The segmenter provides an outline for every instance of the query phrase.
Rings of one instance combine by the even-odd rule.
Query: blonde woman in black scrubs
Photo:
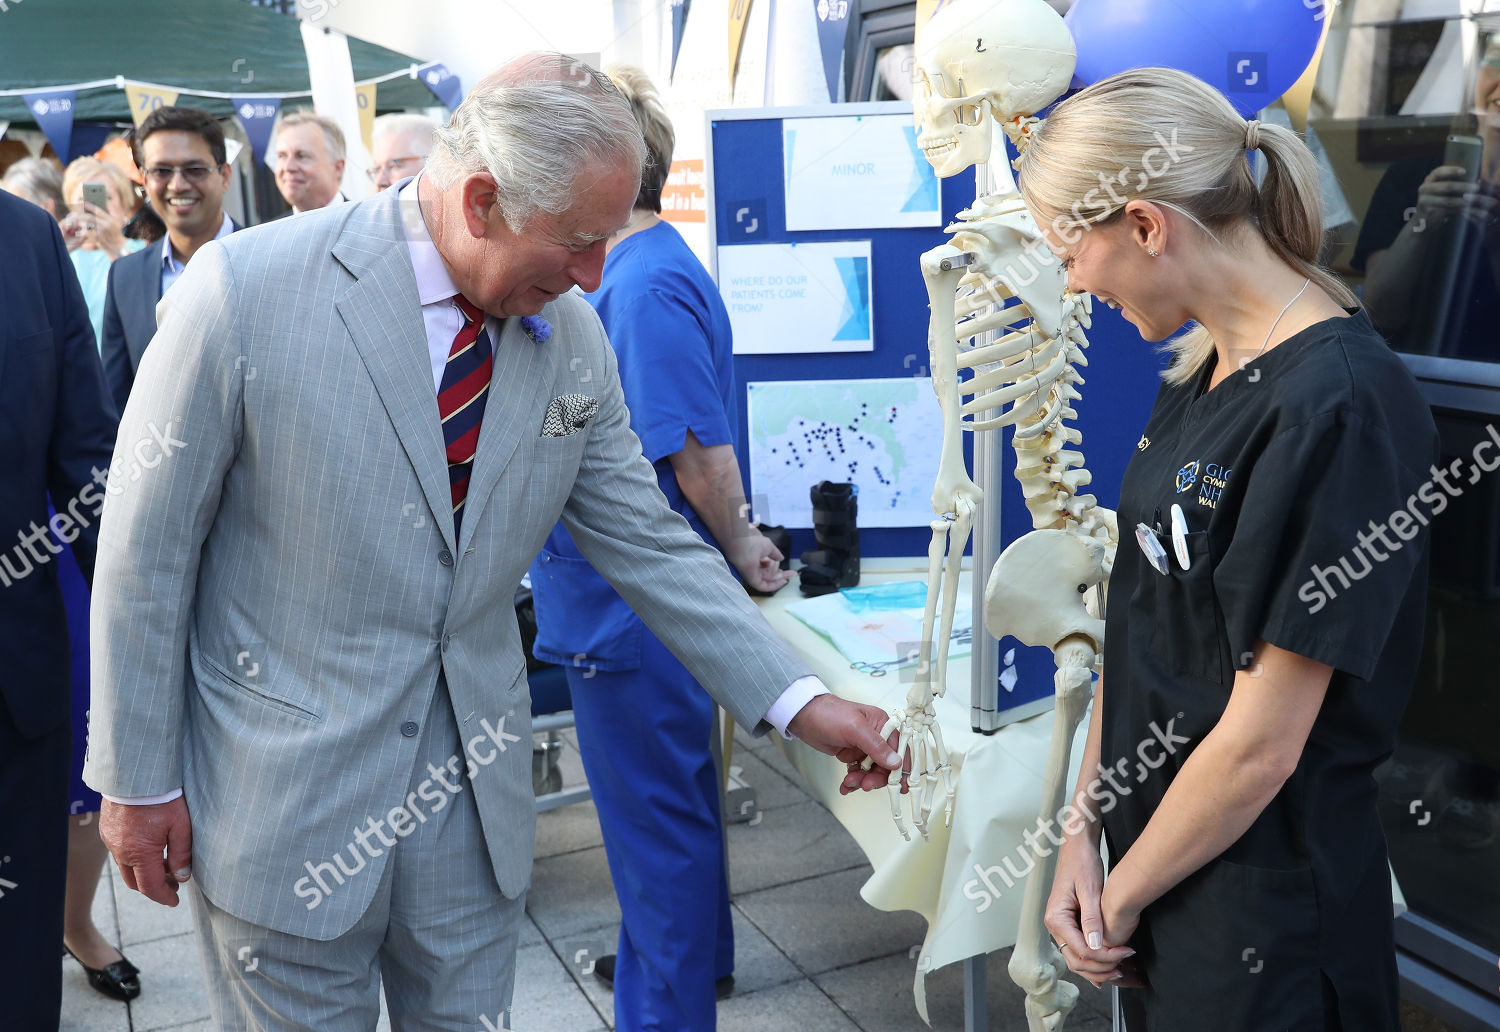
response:
[[[1121,540],[1109,594],[1105,659],[1074,804],[1090,818],[1063,847],[1045,921],[1071,969],[1099,985],[1120,985],[1129,1032],[1397,1032],[1398,1000],[1389,873],[1371,771],[1391,753],[1420,652],[1437,432],[1414,382],[1336,278],[1314,264],[1322,227],[1315,161],[1293,131],[1243,120],[1221,94],[1182,71],[1143,68],[1103,80],[1057,106],[1019,164],[1019,189],[1068,273],[1070,287],[1120,311],[1150,343],[1168,339],[1174,357],[1121,487]],[[1258,191],[1245,158],[1261,150],[1269,172]],[[1100,839],[1111,861],[1106,883]]]

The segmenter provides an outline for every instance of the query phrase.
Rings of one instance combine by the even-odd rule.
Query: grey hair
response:
[[[63,171],[54,161],[42,158],[25,158],[17,161],[8,168],[1,182],[6,189],[44,208],[44,201],[51,201],[54,205],[56,218],[61,219],[69,212],[63,189]]]
[[[1316,263],[1322,242],[1321,189],[1316,159],[1294,131],[1274,124],[1248,124],[1221,93],[1185,71],[1143,67],[1102,79],[1060,104],[1036,131],[1018,162],[1018,189],[1028,206],[1070,242],[1090,228],[1115,222],[1131,199],[1148,200],[1181,213],[1218,244],[1233,248],[1245,232],[1258,233],[1280,259],[1347,308],[1358,303],[1336,276]],[[1176,357],[1163,375],[1172,385],[1190,381],[1214,353],[1214,343],[1206,328],[1198,324],[1164,345]],[[1258,190],[1246,158],[1246,143],[1255,143],[1266,159],[1267,176]]]
[[[331,161],[345,160],[346,152],[345,137],[337,122],[328,117],[320,115],[307,108],[300,108],[283,115],[274,133],[277,138],[284,129],[294,126],[307,124],[316,125],[322,129],[327,142]]]
[[[430,153],[438,126],[436,122],[424,115],[415,113],[393,113],[380,116],[373,120],[371,136],[372,140],[385,136],[410,134],[421,138],[424,158]]]
[[[580,168],[603,162],[621,164],[638,183],[647,158],[646,146],[629,104],[609,78],[587,64],[559,53],[535,53],[519,59],[477,85],[464,99],[446,126],[439,128],[427,171],[439,189],[447,189],[464,176],[485,170],[496,180],[500,213],[513,232],[519,232],[538,215],[563,213],[575,200],[574,183]]]

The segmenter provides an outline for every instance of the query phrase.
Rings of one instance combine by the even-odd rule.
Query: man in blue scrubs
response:
[[[715,1028],[716,987],[726,995],[732,985],[733,943],[716,774],[710,751],[714,709],[710,696],[584,558],[559,523],[531,572],[538,625],[535,655],[566,667],[584,766],[594,796],[622,919],[618,953],[595,968],[614,983],[617,1032],[701,1032]],[[675,139],[654,85],[639,70],[617,67],[608,74],[631,103],[651,154],[630,224],[610,241],[601,287],[590,296],[617,354],[631,424],[670,504],[708,543],[718,546],[749,587],[772,592],[788,581],[778,550],[747,521],[742,482],[732,443],[737,407],[732,381],[730,320],[714,283],[675,229],[657,217]]]

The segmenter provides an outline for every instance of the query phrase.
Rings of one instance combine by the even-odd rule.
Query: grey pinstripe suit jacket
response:
[[[753,728],[787,685],[807,671],[772,633],[718,555],[668,508],[629,424],[614,357],[594,311],[580,298],[563,295],[541,313],[555,329],[548,343],[534,343],[513,319],[489,323],[496,346],[493,378],[459,540],[454,540],[445,457],[416,285],[402,234],[396,189],[373,199],[246,231],[204,247],[160,307],[159,325],[124,413],[102,518],[93,610],[93,696],[87,782],[109,795],[148,796],[183,786],[194,825],[194,878],[213,902],[243,920],[293,934],[327,940],[347,930],[368,907],[388,851],[313,909],[292,890],[307,869],[352,843],[352,830],[402,804],[412,778],[418,739],[402,726],[421,719],[442,672],[465,743],[500,722],[520,739],[470,781],[501,890],[514,898],[528,883],[533,844],[528,695],[512,600],[514,588],[560,516],[585,554],[738,721]],[[549,401],[567,393],[596,397],[599,411],[587,427],[566,436],[539,436]]]

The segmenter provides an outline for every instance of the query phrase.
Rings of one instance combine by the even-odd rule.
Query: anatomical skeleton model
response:
[[[1079,400],[1092,299],[1067,293],[1065,272],[1050,254],[1018,193],[994,121],[1021,152],[1039,122],[1033,115],[1064,93],[1072,78],[1076,53],[1067,27],[1045,0],[958,0],[935,13],[916,44],[915,106],[923,151],[941,177],[985,161],[999,188],[960,214],[949,243],[925,252],[920,263],[930,302],[929,359],[945,431],[934,497],[928,588],[917,680],[883,733],[899,732],[898,752],[911,751],[911,819],[924,838],[942,786],[945,821],[952,822],[952,768],[935,718],[934,700],[946,687],[946,660],[964,551],[982,494],[965,469],[961,434],[1012,426],[1018,477],[1035,529],[1007,547],[993,567],[985,592],[985,624],[992,635],[1052,649],[1056,661],[1054,726],[1040,804],[1044,818],[1057,814],[1064,801],[1072,743],[1104,646],[1103,597],[1118,541],[1115,514],[1079,491],[1090,483],[1072,403]],[[1030,1032],[1058,1031],[1078,996],[1076,988],[1059,977],[1066,968],[1041,920],[1056,864],[1055,854],[1040,859],[1025,886],[1018,936],[1008,972],[1026,991]],[[898,784],[891,793],[894,820],[906,838]]]

